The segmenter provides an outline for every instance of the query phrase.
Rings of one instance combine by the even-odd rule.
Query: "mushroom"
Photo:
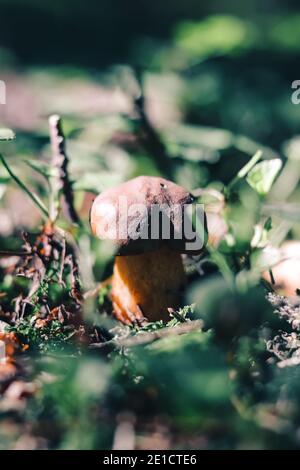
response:
[[[194,201],[193,197],[188,191],[172,182],[160,177],[140,176],[122,184],[117,187],[106,190],[96,198],[91,208],[90,221],[93,233],[102,240],[114,240],[116,248],[116,254],[111,282],[112,286],[111,295],[115,317],[126,324],[141,323],[146,319],[152,321],[168,319],[168,308],[175,308],[179,305],[181,293],[185,283],[185,275],[181,253],[195,254],[201,252],[205,240],[200,239],[199,234],[194,232],[187,235],[184,225],[187,220],[185,216],[186,207]],[[202,222],[205,227],[205,217],[202,210],[203,217]]]

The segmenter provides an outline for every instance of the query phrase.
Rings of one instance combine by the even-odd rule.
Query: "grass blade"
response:
[[[28,197],[31,199],[35,206],[39,209],[42,214],[44,218],[49,218],[49,214],[47,208],[38,196],[27,188],[27,187],[14,173],[6,161],[2,154],[0,154],[0,159],[3,165],[4,166],[11,177]]]

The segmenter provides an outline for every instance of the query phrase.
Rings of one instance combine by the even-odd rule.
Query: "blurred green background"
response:
[[[300,15],[296,1],[283,2],[272,0],[267,2],[251,1],[240,2],[215,0],[208,2],[198,2],[194,0],[152,1],[134,0],[128,3],[122,1],[94,0],[85,3],[79,0],[55,2],[43,1],[0,0],[2,22],[0,34],[1,70],[10,65],[20,68],[27,67],[71,66],[73,76],[80,70],[85,70],[97,79],[115,63],[127,64],[156,73],[174,73],[178,79],[184,81],[182,105],[186,120],[190,123],[197,123],[229,129],[236,133],[244,133],[276,147],[286,138],[298,130],[298,110],[292,106],[289,99],[291,82],[297,78],[298,59],[300,50]]]

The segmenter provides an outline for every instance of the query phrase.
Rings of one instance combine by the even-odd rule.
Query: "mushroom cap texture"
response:
[[[91,209],[90,220],[92,231],[97,237],[103,240],[110,240],[114,242],[116,249],[118,255],[132,255],[157,250],[165,243],[172,249],[183,253],[198,252],[202,250],[186,250],[186,241],[192,242],[184,237],[184,230],[181,238],[175,238],[176,216],[171,210],[170,215],[168,220],[171,220],[170,229],[170,237],[166,240],[161,233],[162,218],[160,220],[158,229],[159,233],[155,239],[151,238],[151,208],[154,204],[161,209],[164,207],[174,208],[174,205],[182,215],[185,205],[190,204],[195,200],[191,193],[190,193],[180,186],[172,182],[160,177],[144,176],[140,176],[112,188],[111,188],[98,195],[93,204]],[[120,233],[119,228],[122,222],[120,214],[120,201],[126,201],[126,206],[128,210],[127,223],[126,228],[130,227],[135,229],[138,225],[148,232],[147,238],[131,238],[132,231],[125,233]],[[141,205],[145,208],[143,212],[129,210],[134,205]]]

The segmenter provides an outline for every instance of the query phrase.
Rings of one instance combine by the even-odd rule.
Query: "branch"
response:
[[[137,116],[139,125],[139,133],[138,137],[141,144],[148,154],[152,157],[162,174],[167,177],[172,178],[172,161],[164,143],[150,121],[145,108],[145,97],[143,91],[142,81],[138,71],[135,71],[133,77],[132,77],[135,83],[134,89],[131,89],[131,87],[125,86],[125,90],[130,96],[133,101],[134,109]]]
[[[193,331],[200,330],[203,326],[202,320],[195,320],[193,321],[189,321],[175,327],[166,327],[156,331],[148,333],[142,333],[138,334],[133,337],[130,337],[115,339],[102,343],[94,343],[90,345],[90,348],[95,349],[100,349],[109,345],[113,345],[119,348],[124,347],[132,347],[151,343],[156,340],[172,336],[182,335]]]
[[[69,160],[66,151],[65,138],[62,129],[62,124],[60,116],[56,115],[52,115],[49,119],[50,138],[52,149],[52,161],[53,167],[58,171],[58,179],[55,186],[57,194],[61,191],[65,202],[69,218],[73,223],[80,224],[80,219],[76,211],[74,204],[74,198],[73,194],[72,183],[69,178],[68,171]]]
[[[138,97],[134,99],[135,111],[137,112],[139,119],[142,133],[141,137],[141,141],[146,150],[151,156],[155,161],[159,169],[162,173],[168,177],[172,177],[171,170],[171,163],[170,158],[166,150],[165,146],[161,140],[157,132],[154,128],[150,122],[148,117],[145,111],[145,99],[142,93]]]
[[[25,257],[32,256],[33,253],[32,252],[16,251],[12,251],[0,250],[0,257]]]

